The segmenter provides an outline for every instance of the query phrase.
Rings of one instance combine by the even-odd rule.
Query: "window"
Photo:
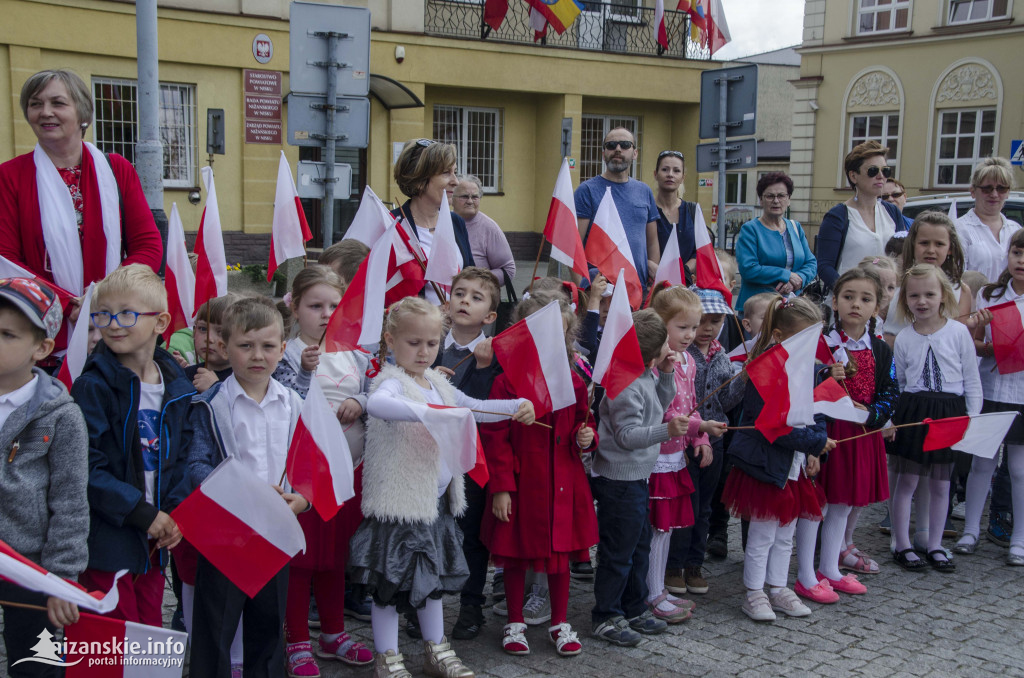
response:
[[[433,139],[456,145],[457,151],[457,164],[460,172],[476,175],[481,181],[485,192],[494,193],[501,190],[501,169],[503,134],[501,109],[435,105],[433,112]]]
[[[857,17],[857,34],[864,34],[897,31],[907,29],[909,24],[909,16],[910,0],[860,0]]]
[[[899,150],[899,113],[891,113],[865,114],[852,114],[850,118],[850,141],[848,149],[852,150],[854,146],[869,140],[877,141],[889,149],[887,164],[893,168],[893,176],[899,177],[896,158]]]
[[[939,113],[935,183],[940,186],[968,186],[973,166],[983,158],[993,155],[995,145],[996,109],[943,110]]]
[[[634,117],[583,115],[581,122],[581,156],[580,160],[581,182],[603,173],[603,142],[605,137],[611,129],[622,127],[630,131],[636,140],[638,150],[641,140],[639,119]],[[635,174],[639,159],[639,151],[630,174]]]
[[[747,192],[748,178],[746,172],[728,172],[726,175],[726,195],[725,200],[726,204],[747,204]]]
[[[983,21],[1008,17],[1008,0],[950,0],[949,24]]]
[[[165,188],[190,188],[197,185],[196,168],[196,110],[194,85],[160,83],[159,131],[163,149],[163,175]],[[135,164],[135,146],[138,136],[137,84],[135,80],[96,78],[92,81],[95,104],[95,143],[102,151],[118,153]]]

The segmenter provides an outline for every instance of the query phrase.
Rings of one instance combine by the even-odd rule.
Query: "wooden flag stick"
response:
[[[506,413],[491,411],[481,410],[468,408],[473,412],[484,414],[488,414],[500,416],[505,417],[511,417]],[[538,425],[550,429],[553,427],[548,424],[536,421],[531,425]]]
[[[474,356],[474,353],[471,351],[469,354],[461,359],[450,369],[455,370],[470,358]]]
[[[700,406],[704,404],[708,400],[716,393],[741,375],[745,373],[745,368],[724,382],[712,391],[696,405],[687,415],[688,417],[698,410]]]
[[[740,322],[739,318],[734,314],[732,314],[732,318],[733,317],[739,332],[739,336],[744,348],[745,353],[749,358],[749,350],[745,340],[743,337],[744,331]]]
[[[528,293],[532,293],[533,284],[536,278],[536,274],[538,269],[539,263],[540,258],[543,251],[545,239],[542,235],[531,277],[530,284],[528,289]]]
[[[48,613],[48,609],[46,606],[17,602],[2,600],[0,600],[0,605],[7,607],[7,606],[19,608],[43,611]]]
[[[877,429],[879,430],[870,431],[865,433],[842,439],[836,441],[837,444],[847,442],[877,433],[882,433],[884,429]],[[915,422],[896,425],[889,428],[897,429],[923,425],[932,422],[920,421],[922,422]]]
[[[752,430],[756,429],[756,426],[751,425],[747,426],[727,426],[725,430]]]

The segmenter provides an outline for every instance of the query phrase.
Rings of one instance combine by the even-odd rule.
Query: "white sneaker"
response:
[[[966,516],[966,502],[957,502],[954,506],[951,512],[950,517],[957,520],[965,520]]]
[[[538,585],[534,584],[523,606],[523,612],[524,622],[529,625],[534,626],[546,623],[551,620],[551,607],[547,588],[542,588]]]
[[[770,605],[773,610],[781,612],[790,617],[805,617],[811,614],[812,610],[802,603],[793,590],[784,587],[778,594],[769,595]]]
[[[773,611],[767,595],[764,591],[748,591],[741,609],[747,616],[756,621],[775,621],[777,617]]]

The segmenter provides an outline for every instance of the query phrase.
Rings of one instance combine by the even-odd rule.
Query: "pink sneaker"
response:
[[[813,587],[807,588],[797,581],[794,587],[795,593],[799,596],[817,603],[824,604],[831,604],[839,601],[839,595],[833,591],[827,582],[820,582]]]
[[[847,574],[836,580],[825,577],[821,572],[816,573],[820,581],[825,580],[835,592],[857,595],[864,594],[867,590],[866,586],[859,582],[856,576],[852,574]]]
[[[334,659],[350,665],[358,666],[367,665],[373,662],[373,654],[364,644],[354,641],[347,632],[342,632],[337,638],[329,642],[325,641],[323,633],[318,639],[317,656],[327,659]]]
[[[308,641],[295,643],[286,645],[287,666],[286,666],[288,678],[320,678],[320,673],[317,664],[313,656],[311,643]]]

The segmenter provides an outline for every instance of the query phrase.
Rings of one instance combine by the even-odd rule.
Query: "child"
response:
[[[322,251],[317,263],[329,267],[342,279],[343,284],[347,286],[352,280],[357,272],[359,267],[369,254],[369,248],[363,243],[358,240],[350,238],[333,244]]]
[[[304,399],[319,362],[321,343],[331,316],[339,304],[344,290],[344,283],[331,268],[318,264],[306,268],[296,276],[298,283],[293,281],[288,307],[294,318],[298,336],[287,342],[282,360],[273,373],[274,379],[296,391]]]
[[[744,303],[741,324],[744,330],[745,335],[744,339],[756,341],[761,329],[766,311],[770,303],[777,295],[772,292],[763,292],[751,296]]]
[[[277,310],[257,298],[237,300],[224,314],[219,330],[232,373],[224,382],[216,383],[196,398],[189,416],[196,433],[189,455],[190,478],[197,486],[227,457],[237,458],[267,483],[273,485],[296,514],[309,509],[309,502],[300,495],[284,491],[278,484],[284,470],[289,443],[302,406],[300,397],[270,377],[283,352],[283,322]],[[279,675],[284,663],[282,636],[288,579],[287,565],[251,599],[201,555],[196,572],[195,605],[193,614],[191,675],[200,678],[229,675],[231,642],[242,618],[244,675]]]
[[[485,515],[482,530],[485,542],[499,565],[504,567],[509,623],[504,627],[503,648],[508,654],[523,655],[531,652],[524,633],[523,600],[527,567],[546,575],[551,602],[551,623],[547,633],[559,656],[578,655],[583,650],[577,635],[567,622],[570,559],[589,561],[589,548],[597,542],[597,524],[592,497],[579,453],[591,450],[596,442],[594,429],[588,425],[588,395],[584,380],[573,372],[572,379],[576,400],[573,405],[544,415],[539,421],[551,426],[552,430],[505,422],[491,424],[481,427],[491,478],[487,487],[493,515]],[[566,303],[560,304],[566,334],[566,351],[571,354],[577,318]],[[521,320],[544,307],[547,302],[536,296],[522,301],[516,309],[515,320]],[[495,381],[490,397],[500,399],[515,398],[515,388],[503,373]],[[558,491],[553,497],[551,487],[557,487]]]
[[[670,350],[678,355],[679,363],[675,365],[674,376],[676,395],[663,416],[666,422],[679,415],[690,417],[686,435],[662,443],[659,456],[650,479],[652,536],[650,566],[647,582],[649,591],[648,601],[654,615],[670,623],[676,623],[690,617],[694,604],[675,597],[665,588],[666,568],[671,538],[678,532],[687,556],[692,552],[702,565],[711,508],[712,495],[720,473],[723,454],[715,456],[708,437],[709,431],[721,440],[726,425],[716,421],[703,421],[694,410],[698,402],[695,395],[696,360],[688,351],[701,324],[702,306],[698,295],[680,285],[654,291],[650,305],[666,324]],[[686,573],[693,581],[700,576],[700,565],[686,564]],[[702,593],[696,585],[693,593]]]
[[[866,268],[853,268],[841,275],[834,286],[832,305],[836,324],[826,340],[831,350],[841,349],[845,364],[833,365],[833,376],[840,378],[857,407],[868,411],[868,417],[863,425],[837,420],[828,425],[829,436],[835,440],[857,436],[867,431],[880,429],[891,418],[899,394],[896,386],[891,351],[886,343],[875,335],[876,316],[884,294],[882,282],[875,273]],[[795,589],[798,595],[814,600],[812,590],[823,576],[833,590],[840,593],[857,594],[866,592],[866,587],[852,574],[841,576],[840,569],[867,574],[878,574],[878,564],[857,549],[853,542],[853,534],[860,511],[866,506],[889,498],[885,449],[881,435],[871,435],[837,445],[823,464],[817,481],[823,489],[827,500],[827,509],[822,526],[819,576],[811,581],[798,580]]]
[[[185,374],[199,393],[203,393],[215,383],[226,380],[231,373],[231,368],[226,356],[220,332],[220,327],[224,313],[236,301],[240,298],[237,294],[229,293],[228,294],[209,300],[200,306],[196,317],[194,343],[197,363],[185,369]]]
[[[820,456],[830,451],[836,443],[827,437],[823,417],[816,417],[813,425],[795,429],[770,443],[753,425],[765,404],[753,383],[745,385],[744,404],[740,427],[751,427],[737,431],[730,444],[729,453],[733,460],[733,468],[727,480],[722,499],[734,515],[750,520],[750,525],[745,553],[743,578],[747,591],[741,610],[754,621],[775,621],[777,610],[794,617],[806,616],[812,613],[786,585],[797,519],[801,517],[820,520],[820,502],[808,477],[817,474]],[[800,297],[788,301],[778,297],[769,305],[758,343],[751,349],[751,360],[760,355],[772,344],[776,344],[821,321],[820,312],[814,304]],[[770,588],[769,596],[763,590],[766,580]]]
[[[895,261],[890,256],[882,256],[878,257],[867,257],[859,262],[858,267],[874,272],[880,279],[883,292],[879,307],[877,318],[875,325],[875,332],[881,333],[892,300],[898,288],[898,277],[900,272]],[[972,286],[971,289],[979,289]]]
[[[182,536],[170,514],[190,492],[186,464],[192,429],[187,418],[190,399],[196,393],[172,355],[156,345],[170,321],[164,284],[148,265],[132,264],[117,269],[95,286],[91,318],[103,335],[70,391],[85,416],[90,438],[89,490],[90,506],[89,565],[79,580],[87,589],[110,590],[117,570],[128,569],[130,574],[117,581],[119,604],[111,616],[158,627],[162,625],[162,608],[167,550],[177,545]]]
[[[363,473],[362,510],[365,518],[351,540],[349,566],[353,583],[373,595],[372,624],[376,654],[375,676],[409,677],[398,649],[399,612],[416,608],[425,648],[424,671],[429,676],[472,678],[473,672],[462,664],[445,636],[441,595],[460,591],[469,576],[455,519],[466,507],[462,474],[454,474],[445,458],[456,450],[440,450],[408,402],[465,407],[504,414],[476,414],[478,422],[509,416],[528,426],[534,419],[532,404],[525,400],[482,401],[470,398],[453,388],[440,373],[430,368],[436,357],[443,327],[439,308],[419,297],[408,297],[391,305],[383,325],[379,374],[373,381],[367,403],[368,421]],[[394,365],[384,362],[389,351],[394,355]]]
[[[360,483],[354,482],[357,495],[343,505],[336,516],[328,521],[322,520],[316,511],[303,512],[298,519],[305,535],[306,549],[290,562],[285,624],[286,657],[289,675],[298,678],[312,678],[320,675],[310,640],[308,618],[311,586],[322,629],[314,652],[319,657],[357,666],[372,663],[372,652],[361,643],[354,641],[345,631],[344,614],[345,592],[345,569],[349,541],[362,517],[358,510]],[[289,304],[298,326],[298,336],[287,343],[284,361],[309,355],[316,359],[316,377],[343,426],[356,471],[355,480],[362,476],[360,466],[363,446],[363,425],[361,419],[365,404],[365,371],[369,363],[360,353],[347,351],[320,355],[320,341],[328,320],[340,302],[344,289],[341,279],[328,266],[314,265],[301,270],[293,279]]]
[[[891,421],[897,424],[980,413],[982,401],[982,391],[974,343],[964,324],[952,320],[959,311],[950,281],[942,270],[931,264],[916,264],[905,274],[898,299],[898,311],[903,318],[914,321],[895,338],[894,357],[897,379],[902,392]],[[894,442],[889,449],[896,473],[895,490],[891,504],[896,563],[909,570],[921,570],[926,564],[913,552],[909,532],[911,499],[921,477],[927,478],[930,502],[927,559],[939,572],[952,572],[956,567],[940,546],[947,513],[950,476],[955,456],[951,448],[924,452],[922,446],[926,431],[925,427],[914,426],[896,431]]]
[[[1024,292],[1024,230],[1016,230],[1009,243],[1007,267],[995,283],[984,287],[978,298],[980,326],[975,335],[978,354],[983,357],[979,369],[984,395],[983,412],[1021,411],[1024,400],[1024,372],[1002,374],[996,369],[990,330],[986,329],[992,317],[989,307],[1018,299]],[[956,553],[971,554],[977,549],[980,532],[980,519],[998,459],[975,456],[967,482],[965,523],[963,534],[954,549]],[[1024,421],[1021,417],[1016,417],[1006,437],[1004,452],[1011,480],[1012,505],[1018,526],[1024,522]],[[1010,550],[1006,561],[1008,565],[1024,566],[1024,527],[1018,529],[1014,527],[1010,541]]]
[[[0,445],[9,452],[0,483],[0,538],[18,553],[60,577],[74,580],[87,564],[88,504],[87,492],[89,438],[81,412],[59,382],[34,365],[51,353],[62,322],[61,306],[52,289],[39,281],[23,278],[0,279],[0,341],[5,359],[0,367]],[[26,672],[25,665],[12,671],[11,664],[18,659],[31,656],[41,628],[49,631],[79,621],[76,605],[37,593],[0,580],[0,599],[16,605],[2,604],[8,675],[56,676],[59,669],[39,666]],[[45,612],[20,606],[45,606]]]
[[[667,329],[655,311],[647,309],[632,314],[645,371],[615,398],[604,397],[600,406],[599,441],[593,464],[591,487],[598,504],[598,563],[594,587],[595,605],[592,611],[592,634],[618,646],[636,646],[642,638],[641,634],[651,635],[666,631],[667,623],[655,617],[647,605],[647,579],[652,528],[648,516],[649,495],[648,480],[658,458],[661,443],[686,433],[689,427],[689,418],[680,415],[664,423],[664,411],[675,398],[674,359],[670,354]]]

